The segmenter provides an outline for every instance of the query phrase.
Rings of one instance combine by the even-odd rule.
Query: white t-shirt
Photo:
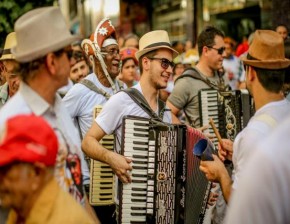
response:
[[[123,117],[130,115],[138,116],[146,118],[149,118],[149,116],[139,105],[135,103],[127,93],[123,92],[119,92],[111,97],[108,101],[104,106],[101,112],[95,120],[98,124],[103,130],[106,134],[110,134],[115,133],[115,141],[117,142],[115,145],[115,151],[120,153],[121,149],[120,145],[121,143],[122,129],[122,125]],[[166,110],[163,117],[163,121],[167,123],[172,123],[171,112]],[[118,181],[115,175],[115,201],[118,205],[118,192],[117,194],[118,186]],[[142,93],[141,87],[139,83],[133,87],[140,91]],[[155,112],[158,114],[158,111]]]
[[[270,103],[265,105],[257,111],[256,111],[255,115],[251,118],[247,126],[239,133],[234,142],[233,151],[233,163],[234,167],[233,174],[233,189],[237,189],[238,183],[243,171],[247,165],[249,159],[252,155],[254,151],[255,146],[259,143],[266,139],[267,137],[277,125],[278,125],[289,115],[290,109],[290,102],[285,99],[284,100]]]
[[[0,110],[0,126],[2,126],[8,118],[21,114],[30,114],[32,113],[38,116],[42,116],[52,127],[54,129],[59,141],[59,147],[56,161],[55,176],[60,186],[74,197],[78,201],[84,204],[82,181],[80,184],[75,184],[75,177],[67,166],[67,159],[69,152],[73,158],[78,160],[81,164],[81,170],[77,170],[79,176],[83,176],[83,170],[87,169],[81,149],[81,143],[77,131],[74,126],[65,107],[61,102],[60,96],[56,94],[56,97],[54,105],[49,104],[39,95],[36,92],[23,82],[22,81],[19,90]]]
[[[281,122],[277,128],[269,135],[261,141],[255,149],[244,170],[242,178],[240,178],[239,185],[231,197],[225,223],[230,224],[234,223],[237,224],[257,224],[290,223],[290,214],[289,210],[290,206],[290,194],[289,190],[290,182],[290,164],[289,160],[290,156],[290,140],[289,136],[290,130],[290,115],[288,115],[288,119]]]
[[[93,121],[93,110],[95,106],[100,105],[104,105],[107,101],[106,97],[91,90],[83,84],[77,83],[69,90],[63,99],[64,104],[68,111],[78,131],[80,126],[82,137],[83,137],[91,126]],[[97,87],[112,95],[114,94],[112,87],[106,87],[102,85],[99,81],[97,77],[94,73],[90,73],[85,79],[89,80]],[[88,168],[87,170],[84,170],[84,184],[89,184],[90,174]],[[119,90],[119,86],[115,80],[116,89]],[[77,120],[80,123],[78,128]]]
[[[223,67],[225,71],[224,79],[227,81],[232,89],[232,90],[236,90],[237,88],[237,83],[243,81],[244,81],[245,76],[244,72],[245,73],[242,62],[241,62],[239,58],[233,55],[229,58],[224,58],[223,63]]]
[[[132,115],[147,118],[149,118],[149,116],[139,105],[135,103],[127,93],[123,92],[119,92],[111,97],[108,101],[104,106],[101,112],[95,121],[96,121],[106,134],[110,134],[115,133],[120,144],[121,140],[122,122],[124,117],[128,115]],[[163,117],[163,121],[167,123],[172,123],[171,112],[166,110]],[[140,91],[142,93],[141,87],[139,83],[133,87]],[[120,152],[120,146],[118,143],[115,151]],[[158,114],[158,111],[155,113]]]

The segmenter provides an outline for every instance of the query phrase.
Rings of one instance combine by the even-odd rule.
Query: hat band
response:
[[[247,59],[250,60],[257,60],[259,59],[252,57],[248,52],[247,57]]]
[[[118,45],[118,43],[116,39],[112,38],[109,38],[105,39],[102,45],[103,48],[108,46],[111,45]]]
[[[159,42],[157,43],[151,44],[145,47],[144,49],[145,49],[158,46],[165,46],[163,45],[170,47],[172,47],[170,46],[172,45],[167,42]]]
[[[10,48],[8,49],[3,49],[2,51],[2,55],[12,54],[11,53],[11,49]]]

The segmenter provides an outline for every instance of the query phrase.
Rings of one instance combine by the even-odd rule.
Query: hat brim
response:
[[[266,69],[284,69],[290,66],[290,61],[289,59],[279,60],[268,60],[264,61],[256,60],[250,60],[245,57],[241,58],[241,59],[245,65],[249,65],[254,67]]]
[[[150,48],[146,48],[142,50],[138,51],[137,51],[135,55],[138,61],[139,61],[139,58],[145,54],[154,50],[161,49],[161,48],[165,48],[171,50],[173,53],[173,59],[178,56],[178,52],[172,48],[168,46],[164,45],[159,45],[161,46],[155,46]]]
[[[18,158],[20,157],[19,151],[17,151],[17,153],[12,149],[11,151],[10,148],[7,150],[6,150],[2,148],[0,150],[1,155],[0,160],[0,167],[7,165],[15,161],[22,161]]]
[[[53,52],[65,47],[69,45],[75,41],[79,40],[82,38],[79,36],[75,35],[66,38],[61,41],[59,41],[55,43],[47,43],[47,46],[43,46],[40,48],[30,49],[26,51],[22,52],[21,51],[17,46],[12,48],[11,51],[17,61],[23,63],[29,62],[42,57],[51,52]]]
[[[11,54],[6,54],[2,55],[2,57],[0,59],[0,61],[7,60],[13,60],[16,58]]]

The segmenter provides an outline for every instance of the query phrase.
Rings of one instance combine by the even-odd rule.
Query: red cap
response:
[[[138,50],[137,48],[131,47],[124,47],[126,48],[122,48],[120,51],[121,59],[123,62],[125,59],[132,58],[137,66],[138,64],[138,62],[135,56],[135,55]]]
[[[47,166],[51,166],[55,165],[58,148],[58,141],[53,129],[50,126],[43,118],[33,115],[18,115],[7,120],[5,124],[3,136],[0,141],[0,166],[7,165],[16,161],[22,162],[33,163],[38,162],[42,163]]]

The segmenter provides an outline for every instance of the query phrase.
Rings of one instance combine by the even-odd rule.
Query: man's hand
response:
[[[212,141],[214,139],[215,135],[207,133],[204,133],[204,131],[208,129],[210,126],[209,125],[205,125],[199,128],[196,129],[199,130],[201,132],[208,138]]]
[[[212,154],[214,161],[202,161],[201,160],[199,169],[205,174],[207,179],[210,181],[216,182],[220,182],[221,178],[224,174],[225,171],[227,174],[227,171],[223,163],[216,155]]]
[[[209,207],[212,206],[216,203],[218,196],[218,194],[216,193],[211,191],[209,197],[207,204],[207,208],[211,208]]]
[[[219,158],[223,161],[227,160],[225,159],[232,161],[233,149],[233,142],[231,140],[227,139],[222,139],[222,147],[220,143],[218,143],[218,154]]]
[[[131,181],[130,175],[128,171],[131,171],[132,169],[131,165],[129,164],[133,161],[132,160],[121,155],[117,153],[113,152],[111,152],[109,156],[109,164],[113,171],[123,183],[130,183]]]

